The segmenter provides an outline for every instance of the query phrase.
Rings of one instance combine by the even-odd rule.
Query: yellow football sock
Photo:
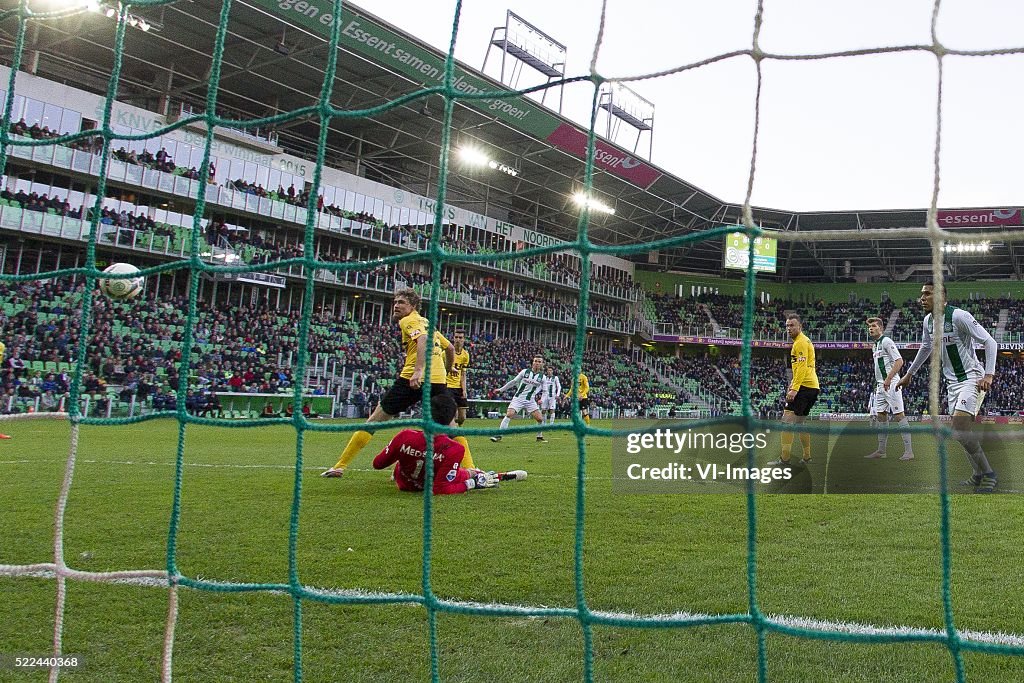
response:
[[[792,432],[783,432],[781,435],[781,445],[782,451],[781,456],[781,460],[788,462],[791,457],[791,452],[794,436]]]
[[[800,433],[800,439],[803,450],[803,459],[810,459],[811,455],[810,444],[810,433]]]
[[[372,439],[372,434],[366,431],[360,430],[353,433],[340,458],[333,468],[338,469],[346,469],[352,461],[361,450]]]
[[[589,426],[591,421],[589,414],[583,414],[583,419],[586,425]]]
[[[452,439],[464,447],[465,454],[462,463],[462,467],[469,469],[475,469],[475,466],[468,441],[465,436],[457,436]]]

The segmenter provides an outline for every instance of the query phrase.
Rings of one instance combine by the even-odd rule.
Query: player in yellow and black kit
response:
[[[577,387],[578,391],[580,411],[585,424],[590,425],[590,404],[589,395],[590,387],[589,380],[585,374],[581,371],[578,377]],[[571,398],[571,389],[564,397]]]
[[[392,318],[398,322],[401,332],[401,340],[405,353],[404,365],[393,385],[385,394],[368,419],[367,424],[391,420],[421,400],[428,344],[432,354],[430,382],[432,397],[441,395],[443,400],[454,402],[446,387],[446,376],[454,361],[454,349],[451,344],[443,335],[435,331],[432,345],[427,339],[428,321],[417,312],[421,299],[414,289],[406,288],[395,292]],[[347,467],[359,452],[370,440],[372,435],[370,431],[361,430],[354,432],[336,465],[322,473],[323,477],[341,477]]]
[[[803,334],[801,319],[797,314],[791,313],[787,316],[786,328],[793,342],[790,354],[793,377],[786,395],[786,403],[782,422],[792,424],[802,424],[818,398],[820,387],[816,372],[815,349],[807,336]],[[794,437],[792,430],[781,433],[781,443],[782,451],[780,460],[768,464],[775,465],[789,465]],[[803,452],[801,464],[806,464],[811,461],[810,434],[802,431],[800,437]]]
[[[446,382],[448,389],[455,401],[458,409],[455,421],[460,428],[465,421],[468,404],[467,398],[466,371],[470,362],[470,357],[468,351],[464,346],[465,342],[465,332],[461,329],[456,329],[453,334],[454,354],[454,360],[452,366],[447,374]]]
[[[466,371],[470,363],[469,353],[465,346],[465,333],[461,328],[457,328],[453,334],[454,358],[452,365],[447,374],[446,379],[447,388],[455,402],[457,409],[455,424],[461,427],[465,421],[468,405],[468,401]],[[467,438],[457,435],[454,440],[463,446],[465,453],[462,463],[465,468],[475,468]]]

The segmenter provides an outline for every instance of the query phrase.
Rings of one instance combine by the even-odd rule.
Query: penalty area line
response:
[[[294,471],[294,464],[238,463],[208,463],[184,462],[184,467],[193,468],[250,470],[271,469]],[[176,463],[169,461],[135,460],[104,460],[76,458],[76,463],[123,466],[162,467],[174,468]],[[890,495],[938,495],[939,487],[925,484],[918,486],[908,484],[900,486],[903,490],[886,491]],[[66,460],[23,459],[14,459],[0,460],[0,465],[14,465],[65,464]],[[576,477],[558,474],[530,473],[529,478],[576,481]],[[587,475],[583,481],[604,481],[625,480],[622,476]],[[679,495],[715,495],[719,493],[727,495],[736,491],[721,492],[708,491],[704,492],[678,492]],[[313,466],[307,465],[302,468],[303,472],[323,472],[328,466],[317,465]],[[1020,494],[1024,491],[1014,488],[998,487],[997,492],[1001,494]],[[369,468],[349,467],[348,471],[366,473],[388,471]],[[957,490],[951,486],[950,495],[973,495],[969,489]],[[770,492],[766,491],[758,495],[766,495]],[[828,466],[828,456],[826,456],[826,469]],[[704,482],[710,485],[714,482]],[[826,489],[822,494],[828,493]]]
[[[184,462],[184,467],[219,469],[278,469],[294,471],[294,465],[288,464],[272,464],[206,463]],[[127,466],[162,467],[175,467],[176,463],[163,461],[139,460],[104,460],[76,458],[76,463]],[[33,465],[46,464],[64,464],[67,460],[11,459],[9,460],[0,460],[0,465],[8,465],[29,464]],[[323,472],[328,466],[317,466],[304,466],[301,471],[308,472]],[[559,479],[564,477],[556,474],[530,474],[530,478],[540,478]],[[361,468],[351,467],[347,469],[354,472],[382,472],[386,470],[376,470],[372,468]],[[613,479],[611,477],[587,476],[587,480]]]

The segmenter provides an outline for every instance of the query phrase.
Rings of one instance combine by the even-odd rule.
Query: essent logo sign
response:
[[[595,143],[595,151],[594,160],[597,167],[610,172],[644,189],[653,184],[662,174],[656,169],[644,162],[624,153],[606,142],[598,139]],[[547,142],[582,159],[586,159],[587,147],[587,133],[562,122],[547,138]]]
[[[640,166],[642,162],[628,155],[621,155],[616,152],[611,152],[596,146],[595,151],[595,162],[601,165],[611,167],[620,167],[624,169],[632,169]]]
[[[977,210],[941,210],[937,212],[936,222],[943,228],[968,227],[995,225],[1021,225],[1021,211],[1017,209],[981,209]]]

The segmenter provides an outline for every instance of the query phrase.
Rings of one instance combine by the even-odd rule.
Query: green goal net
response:
[[[87,283],[79,315],[81,323],[66,415],[6,416],[5,420],[60,418],[71,422],[71,443],[55,518],[54,561],[27,565],[0,565],[0,576],[17,577],[49,572],[58,588],[52,653],[61,654],[66,582],[149,578],[164,581],[169,594],[162,668],[163,680],[171,680],[180,591],[259,592],[285,595],[293,604],[293,676],[303,681],[303,615],[309,604],[354,605],[416,605],[427,612],[432,680],[440,679],[437,618],[443,614],[575,620],[582,631],[583,679],[594,680],[594,627],[609,626],[643,629],[679,629],[730,624],[745,624],[757,634],[757,680],[770,680],[765,638],[774,633],[809,639],[862,643],[929,642],[947,648],[958,681],[966,680],[964,652],[1024,656],[1020,639],[994,637],[958,630],[951,595],[950,497],[946,491],[948,430],[940,427],[914,428],[939,434],[938,460],[942,479],[936,512],[940,516],[941,584],[944,629],[886,628],[855,631],[817,622],[775,618],[763,611],[758,588],[758,499],[751,485],[746,494],[746,548],[747,610],[739,613],[654,615],[621,614],[592,609],[585,588],[584,548],[588,461],[587,436],[614,437],[630,431],[590,427],[580,418],[578,395],[573,390],[573,420],[569,423],[544,427],[573,433],[577,448],[574,551],[575,605],[550,607],[463,602],[434,593],[432,577],[434,501],[429,489],[423,497],[422,590],[417,593],[372,594],[324,591],[303,584],[298,549],[304,469],[304,439],[310,431],[350,433],[363,425],[307,421],[301,410],[271,423],[290,425],[295,431],[294,484],[290,518],[287,583],[241,583],[183,575],[177,565],[186,436],[194,425],[226,426],[226,421],[195,416],[186,410],[188,372],[180,372],[176,409],[133,418],[102,418],[83,415],[80,404],[97,278],[97,235],[113,142],[152,138],[189,124],[205,124],[205,147],[199,177],[208,179],[215,128],[251,129],[312,117],[320,128],[305,227],[304,256],[258,265],[212,265],[199,256],[206,196],[196,193],[190,257],[144,269],[145,276],[174,271],[190,274],[188,321],[182,345],[181,368],[189,368],[193,355],[201,273],[271,272],[283,266],[302,266],[305,279],[295,377],[303,377],[309,361],[309,341],[316,273],[365,270],[385,264],[428,260],[432,267],[429,302],[430,336],[438,323],[443,264],[524,259],[568,249],[578,253],[582,261],[578,316],[572,371],[574,378],[582,369],[591,289],[591,259],[596,253],[626,256],[706,240],[720,240],[739,229],[751,237],[763,234],[753,219],[750,200],[755,180],[763,62],[790,57],[765,53],[758,44],[764,7],[758,4],[750,48],[658,73],[611,79],[594,72],[526,90],[468,91],[455,87],[455,50],[461,4],[456,5],[447,60],[438,84],[409,92],[377,107],[345,111],[332,105],[343,21],[330,22],[324,80],[315,105],[254,120],[231,120],[216,115],[232,0],[224,0],[211,58],[205,113],[184,117],[167,127],[131,137],[114,132],[111,110],[118,90],[131,9],[169,4],[168,0],[141,1],[117,6],[114,60],[99,128],[43,141],[15,140],[9,131],[18,71],[26,57],[26,37],[35,23],[64,19],[85,9],[37,12],[29,0],[18,0],[18,7],[0,12],[0,23],[16,36],[4,118],[0,127],[0,173],[4,173],[14,149],[71,143],[86,138],[101,140],[98,187],[85,260],[82,266],[29,275],[0,275],[0,282],[11,283],[77,276]],[[600,85],[610,82],[624,83],[686,71],[725,58],[750,58],[757,69],[758,100],[742,228],[729,226],[648,242],[611,246],[591,241],[588,209],[581,212],[576,240],[509,253],[468,254],[446,250],[441,243],[454,109],[458,102],[505,99],[577,81],[589,83],[593,91],[584,180],[585,193],[591,189],[595,170],[595,129]],[[314,247],[318,195],[327,151],[328,124],[335,119],[367,118],[427,97],[444,98],[444,120],[436,210],[429,248],[373,261],[343,263],[317,260]],[[63,551],[64,512],[75,469],[79,432],[81,425],[119,425],[167,417],[176,418],[179,426],[172,506],[166,544],[165,569],[85,572],[68,563]],[[756,276],[752,266],[746,272],[742,362],[742,424],[748,430],[777,425],[759,421],[751,405],[750,382]],[[935,186],[926,227],[900,229],[899,236],[924,238],[930,242],[936,285],[942,283],[943,242],[960,238],[941,230],[935,221],[941,136],[935,137]],[[803,59],[833,59],[901,50],[925,51],[937,56],[940,89],[943,58],[951,52],[934,40],[930,44],[804,56]],[[780,240],[848,240],[844,230],[772,234]],[[422,419],[398,421],[389,426],[415,426],[432,435],[438,432],[426,400]],[[939,403],[938,365],[933,363],[930,390],[931,411],[937,416]],[[892,230],[863,230],[862,239],[888,239],[897,235]],[[230,420],[230,427],[267,426],[267,420]],[[346,8],[337,0],[323,12],[341,18]],[[302,406],[302,383],[294,383],[293,405]],[[428,438],[427,481],[432,479],[432,439]],[[460,429],[465,435],[493,435],[494,429]],[[992,233],[1002,240],[1022,239],[1021,233]],[[687,423],[688,428],[717,424],[715,419]],[[941,90],[936,121],[941,132]],[[592,64],[596,63],[602,40],[599,35]],[[754,263],[754,240],[750,240],[750,264]],[[959,54],[1015,53],[1006,50]],[[748,451],[749,463],[754,466],[754,450]]]

